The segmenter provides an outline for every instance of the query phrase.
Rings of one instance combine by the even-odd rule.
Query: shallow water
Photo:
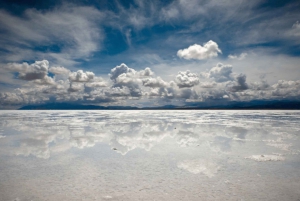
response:
[[[300,111],[0,111],[0,201],[19,200],[101,200],[300,200],[300,123]]]

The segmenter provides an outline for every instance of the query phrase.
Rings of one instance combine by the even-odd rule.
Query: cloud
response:
[[[128,78],[128,74],[122,73],[124,74],[119,75],[116,79],[114,84],[113,87],[118,87],[122,88],[125,87],[129,89],[130,90],[130,94],[134,97],[140,97],[142,95],[141,84],[142,86],[142,81],[139,79],[134,78],[129,76]]]
[[[34,80],[35,85],[36,84],[43,85],[55,85],[56,84],[54,79],[50,77],[46,76],[42,79],[38,79]]]
[[[296,21],[293,25],[292,27],[291,34],[297,37],[300,36],[300,25],[299,21]]]
[[[27,9],[19,16],[15,16],[3,10],[0,11],[0,16],[1,38],[6,38],[6,40],[1,42],[2,48],[8,50],[2,55],[2,59],[9,60],[11,58],[12,53],[20,52],[19,58],[16,60],[30,60],[41,57],[51,58],[52,59],[60,62],[60,64],[68,64],[75,59],[85,59],[90,56],[94,52],[100,49],[101,47],[99,42],[103,39],[101,28],[97,25],[104,17],[100,11],[92,7],[78,6],[71,4],[62,4],[64,5],[51,9],[41,11],[37,9]],[[30,51],[34,47],[41,47],[39,46],[47,47],[48,51]],[[25,51],[29,54],[24,55]],[[54,48],[54,52],[50,50]]]
[[[248,54],[246,53],[242,53],[238,56],[239,55],[231,55],[231,54],[227,57],[230,59],[234,59],[241,60],[245,59]]]
[[[0,95],[0,101],[1,105],[17,105],[28,104],[28,102],[24,100],[24,98],[21,93],[11,92],[1,92]]]
[[[217,86],[217,83],[213,81],[214,82],[208,82],[210,81],[206,82],[201,82],[200,85],[202,88],[213,88]]]
[[[121,65],[114,67],[116,68],[111,69],[111,71],[109,75],[110,79],[116,81],[116,80],[119,76],[124,77],[128,77],[134,78],[132,77],[138,78],[149,77],[153,75],[155,75],[154,74],[150,68],[148,67],[143,70],[139,71],[137,71],[133,69],[128,67],[126,64],[122,63]]]
[[[191,71],[186,71],[184,72],[180,71],[176,77],[175,81],[177,84],[177,85],[179,88],[192,87],[198,84],[199,84],[199,78],[197,74],[193,73],[189,72]]]
[[[84,87],[85,86],[81,83],[71,82],[70,85],[69,89],[68,87],[68,92],[74,92],[83,91]]]
[[[225,65],[221,63],[218,63],[217,66],[213,67],[209,72],[207,75],[209,78],[213,78],[216,82],[225,82],[233,79],[232,76],[232,66],[230,65]]]
[[[149,77],[150,78],[146,78],[142,79],[143,85],[147,87],[155,88],[166,87],[168,86],[168,83],[163,80],[161,80],[163,79],[159,77],[155,78]]]
[[[133,97],[139,97],[143,95],[141,86],[142,87],[143,85],[149,87],[159,87],[160,85],[164,85],[164,81],[160,78],[151,78],[154,74],[151,69],[147,67],[144,70],[138,71],[128,67],[126,64],[122,63],[121,65],[114,67],[116,68],[111,69],[111,73],[109,75],[110,79],[114,81],[113,87],[117,87],[121,88],[125,87],[130,90],[130,95]]]
[[[248,86],[246,82],[246,75],[244,74],[239,74],[235,76],[236,85],[235,83],[235,85],[230,87],[230,90],[233,92],[241,91],[249,89],[248,88]]]
[[[27,62],[21,63],[23,64],[14,63],[10,63],[5,66],[5,69],[11,72],[18,72],[18,77],[20,80],[29,81],[33,81],[33,83],[40,85],[54,85],[55,83],[54,79],[48,76],[48,73],[49,63],[46,59],[41,61],[36,61],[32,64],[29,65]]]
[[[278,89],[290,89],[295,87],[299,87],[300,83],[299,81],[291,81],[283,80],[279,80],[277,83],[272,86],[273,88]]]
[[[295,81],[279,80],[277,83],[271,86],[271,95],[278,98],[278,97],[282,98],[293,97],[299,97],[300,95],[300,80]]]
[[[126,64],[122,63],[121,65],[114,67],[116,68],[111,69],[111,71],[109,75],[111,80],[116,80],[117,77],[124,73],[125,74],[129,75],[133,75],[137,72],[133,69],[128,67]]]
[[[292,81],[282,80],[275,84],[269,85],[266,81],[262,80],[258,82],[247,82],[247,78],[246,74],[233,72],[231,65],[219,63],[216,66],[205,72],[200,72],[201,78],[196,74],[189,71],[179,71],[175,77],[171,77],[170,81],[166,81],[152,71],[149,67],[138,71],[129,67],[124,63],[112,69],[108,77],[103,79],[97,76],[92,72],[80,70],[73,72],[66,68],[62,67],[52,67],[46,59],[42,61],[37,61],[31,64],[26,63],[10,63],[4,66],[3,72],[7,73],[12,76],[11,72],[18,72],[20,76],[14,76],[13,80],[21,80],[23,85],[12,92],[0,92],[0,103],[2,107],[29,104],[46,103],[50,100],[62,102],[75,102],[85,104],[91,103],[107,105],[135,105],[139,104],[139,107],[171,104],[178,105],[183,105],[189,102],[225,101],[244,101],[260,99],[288,99],[300,98],[300,86],[299,81]],[[55,74],[54,77],[50,77],[50,71]],[[70,72],[67,76],[66,72]]]
[[[296,29],[300,29],[300,25],[299,21],[297,21],[293,24],[292,28]]]
[[[77,72],[73,72],[69,74],[69,80],[72,82],[88,82],[93,80],[95,76],[96,75],[92,72],[88,71],[84,72],[83,70],[78,70]]]
[[[146,67],[145,70],[142,70],[138,72],[139,75],[143,77],[148,77],[154,75],[154,72],[148,67]]]
[[[251,83],[249,88],[253,89],[254,90],[266,90],[271,86],[264,80],[263,80],[259,82],[255,82]]]
[[[218,53],[222,53],[220,49],[219,48],[217,43],[211,40],[210,40],[202,46],[197,44],[192,45],[185,49],[182,49],[178,50],[177,55],[178,57],[183,58],[188,60],[193,59],[201,60],[219,56],[218,55]]]
[[[103,81],[98,81],[96,82],[89,82],[84,84],[85,92],[90,92],[96,89],[97,88],[103,87],[107,87],[107,83]]]
[[[111,88],[110,89],[110,90],[105,91],[105,95],[109,97],[109,96],[112,97],[129,97],[131,92],[130,93],[130,89],[127,87],[113,87]]]
[[[68,75],[70,72],[70,70],[66,68],[58,66],[59,67],[53,67],[49,68],[49,72],[50,72],[57,75]]]
[[[41,61],[37,61],[34,63],[30,65],[29,64],[25,62],[21,64],[13,63],[8,64],[6,68],[11,71],[20,73],[19,74],[18,77],[23,80],[32,81],[32,80],[43,79],[48,73],[49,63],[47,60],[43,60]]]

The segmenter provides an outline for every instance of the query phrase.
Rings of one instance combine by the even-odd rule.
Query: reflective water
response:
[[[300,194],[300,111],[0,111],[0,201],[19,200],[101,200],[300,200]]]

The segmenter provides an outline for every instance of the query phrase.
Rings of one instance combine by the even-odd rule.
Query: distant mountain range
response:
[[[201,103],[203,102],[192,103],[188,103],[184,106],[180,106],[168,105],[157,107],[144,107],[142,108],[126,106],[103,106],[89,105],[85,105],[70,103],[51,103],[36,105],[29,105],[19,108],[19,110],[180,110],[215,109],[231,109],[229,110],[238,109],[300,109],[300,101],[276,100],[271,101],[261,100],[253,100],[255,101],[243,102],[236,102],[234,101],[218,103],[214,102],[208,103],[209,102]]]

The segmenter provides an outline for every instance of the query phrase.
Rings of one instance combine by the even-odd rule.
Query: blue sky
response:
[[[289,1],[235,0],[231,1],[203,0],[143,1],[139,0],[127,1],[78,1],[22,1],[0,1],[0,108],[16,108],[23,105],[53,102],[71,102],[83,104],[112,105],[152,106],[170,104],[183,105],[188,102],[233,101],[292,99],[298,99],[300,94],[299,68],[300,58],[300,1]]]

